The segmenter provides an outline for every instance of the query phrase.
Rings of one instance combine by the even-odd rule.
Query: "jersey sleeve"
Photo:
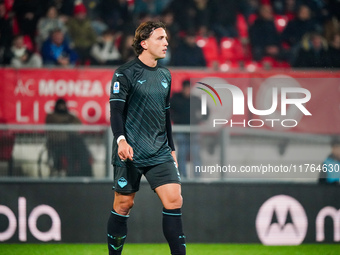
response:
[[[116,70],[111,83],[110,98],[110,119],[112,131],[116,140],[120,135],[124,135],[123,112],[125,105],[126,100],[129,92],[129,83],[125,75]]]
[[[170,109],[170,91],[166,99],[165,111],[166,110]]]
[[[110,102],[120,101],[121,102],[126,102],[126,101],[129,91],[130,86],[128,80],[124,74],[117,71],[116,71],[114,75],[111,83],[110,96]]]
[[[170,109],[167,109],[166,112],[166,126],[167,134],[168,144],[172,151],[175,151],[175,148],[172,135],[171,116],[170,118]]]
[[[170,80],[170,84],[168,94],[166,98],[166,102],[165,107],[166,110],[170,109],[170,101],[171,87],[171,78],[168,80]]]
[[[172,129],[170,113],[170,102],[171,84],[171,77],[170,79],[170,84],[168,94],[166,100],[166,108],[165,106],[166,114],[166,128],[167,134],[168,144],[173,152],[174,150],[175,152],[175,148],[172,135]]]

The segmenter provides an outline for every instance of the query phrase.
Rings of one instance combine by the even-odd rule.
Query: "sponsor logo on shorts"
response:
[[[118,185],[122,188],[123,188],[128,184],[127,180],[123,177],[121,177],[118,181]]]

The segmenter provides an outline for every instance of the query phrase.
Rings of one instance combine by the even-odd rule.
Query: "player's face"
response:
[[[165,57],[166,56],[167,46],[168,46],[167,35],[164,29],[162,28],[156,28],[151,35],[146,41],[147,51],[156,59],[160,59]]]

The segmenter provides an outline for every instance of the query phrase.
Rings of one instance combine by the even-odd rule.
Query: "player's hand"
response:
[[[176,165],[178,169],[178,164],[177,160],[176,153],[175,151],[172,151],[171,154],[176,164]]]
[[[127,143],[125,139],[119,141],[118,148],[118,154],[121,160],[124,161],[129,160],[133,161],[133,150],[131,146]]]

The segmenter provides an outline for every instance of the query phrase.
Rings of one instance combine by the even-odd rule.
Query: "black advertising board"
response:
[[[213,243],[262,243],[266,245],[297,245],[303,243],[340,243],[340,186],[320,186],[316,184],[260,183],[230,183],[226,182],[196,183],[187,182],[182,185],[184,199],[183,216],[184,228],[188,242]],[[0,183],[0,242],[14,243],[19,242],[37,243],[42,242],[87,243],[106,243],[106,223],[111,209],[113,196],[112,185],[110,181],[82,182],[24,182],[16,182]],[[148,243],[165,242],[161,228],[162,206],[155,193],[151,191],[147,183],[142,183],[141,189],[136,196],[135,205],[132,210],[128,225],[129,229],[128,242],[143,242]]]

